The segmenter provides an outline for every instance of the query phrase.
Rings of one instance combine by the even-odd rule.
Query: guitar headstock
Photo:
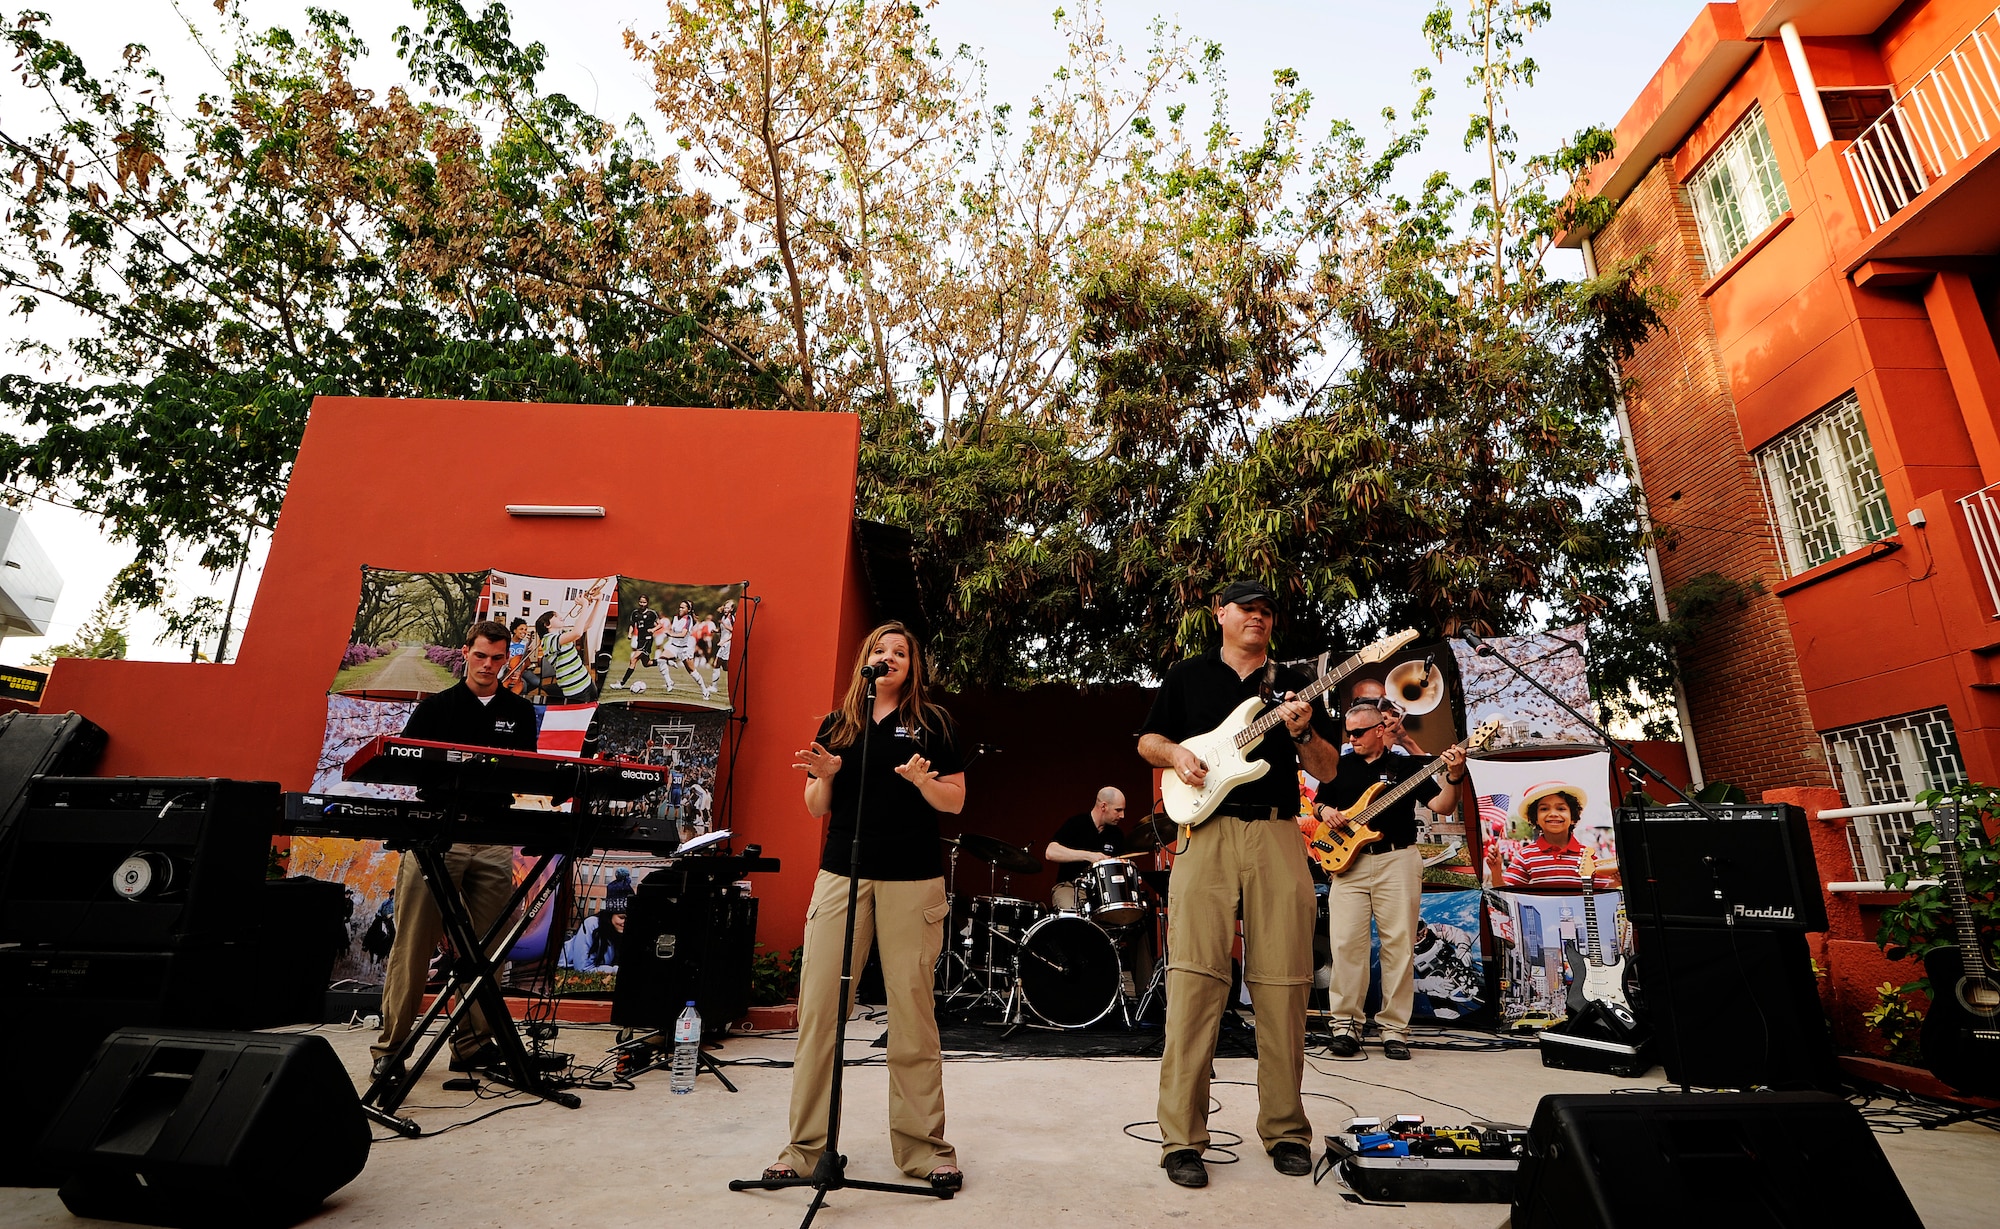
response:
[[[1494,741],[1504,727],[1504,722],[1496,716],[1484,722],[1465,739],[1464,748],[1468,755],[1484,749]]]
[[[1579,862],[1579,876],[1586,884],[1590,883],[1595,871],[1595,858],[1594,851],[1586,845],[1582,851]]]
[[[1373,664],[1381,662],[1417,638],[1418,632],[1414,629],[1407,629],[1379,639],[1355,655],[1362,663]]]

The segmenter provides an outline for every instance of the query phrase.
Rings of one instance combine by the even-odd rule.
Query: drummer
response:
[[[1084,875],[1094,863],[1126,852],[1128,848],[1125,836],[1118,825],[1125,815],[1126,805],[1124,795],[1116,788],[1108,786],[1097,792],[1095,803],[1089,811],[1071,816],[1060,827],[1046,848],[1045,857],[1058,865],[1058,880],[1053,893],[1053,904],[1062,912],[1075,912],[1081,902],[1077,899],[1075,881]]]

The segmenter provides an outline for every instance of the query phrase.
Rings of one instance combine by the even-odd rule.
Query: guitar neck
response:
[[[1296,694],[1295,699],[1310,703],[1337,685],[1364,663],[1360,655],[1356,655],[1321,676],[1305,689]],[[1238,733],[1234,740],[1239,747],[1247,745],[1281,722],[1275,705]]]
[[[1968,975],[1979,976],[1985,974],[1985,960],[1969,898],[1966,891],[1958,844],[1959,812],[1955,808],[1941,813],[1934,823],[1944,863],[1943,885],[1952,910],[1961,962]]]
[[[1413,774],[1393,788],[1381,795],[1350,822],[1357,825],[1364,824],[1413,791],[1419,784],[1430,778],[1440,764],[1445,763],[1441,754],[1423,766],[1421,770]],[[1457,744],[1461,749],[1465,744]]]

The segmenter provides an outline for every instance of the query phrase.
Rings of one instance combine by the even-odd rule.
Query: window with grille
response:
[[[1965,783],[1963,762],[1947,708],[1940,707],[1822,733],[1829,763],[1836,769],[1842,792],[1849,806],[1871,806],[1914,800],[1922,790],[1947,788]]]
[[[1853,807],[1876,806],[1911,801],[1923,790],[1948,788],[1966,783],[1963,761],[1948,710],[1941,707],[1821,733],[1823,743],[1845,801]],[[1887,875],[1916,869],[1910,858],[1911,829],[1924,815],[1894,814],[1854,817],[1847,835],[1857,877],[1864,881],[1880,882]]]
[[[1760,106],[1752,108],[1687,182],[1710,273],[1718,271],[1790,208],[1788,192],[1780,174]]]
[[[1770,509],[1778,528],[1787,574],[1793,576],[1893,534],[1895,525],[1855,393],[1851,392],[1757,451],[1756,455]]]

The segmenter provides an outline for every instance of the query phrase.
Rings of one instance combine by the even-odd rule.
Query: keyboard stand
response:
[[[507,1007],[498,979],[499,956],[510,950],[540,912],[559,883],[563,849],[545,849],[485,936],[476,936],[463,895],[451,877],[445,859],[448,837],[404,844],[404,856],[415,856],[422,879],[437,905],[453,951],[446,984],[393,1057],[403,1061],[403,1075],[373,1080],[362,1099],[364,1114],[408,1138],[421,1136],[420,1125],[396,1113],[415,1083],[475,1003],[482,1009],[493,1041],[502,1054],[502,1066],[483,1070],[486,1079],[568,1108],[580,1108],[581,1098],[562,1090],[532,1064]],[[450,1002],[451,1006],[446,1028],[430,1031]],[[589,818],[578,814],[579,830]]]

